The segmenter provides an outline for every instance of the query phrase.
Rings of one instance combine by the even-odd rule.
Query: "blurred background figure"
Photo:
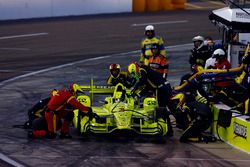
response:
[[[200,36],[195,36],[192,40],[194,44],[194,48],[191,50],[191,54],[189,60],[189,62],[192,68],[193,65],[199,65],[203,67],[204,69],[206,60],[212,56],[212,52],[211,51],[206,44],[205,46],[204,43],[204,37]]]

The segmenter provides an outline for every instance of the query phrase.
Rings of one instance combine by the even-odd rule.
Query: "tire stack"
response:
[[[144,0],[133,0],[132,6],[133,10],[132,8],[133,12],[142,13],[140,12],[145,12],[146,8],[146,1]]]
[[[159,0],[159,2],[161,10],[172,10],[173,8],[172,0]]]
[[[186,4],[187,0],[172,0],[173,8],[176,9],[185,9],[186,8]]]
[[[186,5],[184,4],[188,1],[186,0],[133,0],[133,4],[132,2],[133,8],[132,6],[133,12],[141,13],[144,12],[156,12],[164,10],[182,9],[185,9]]]
[[[146,0],[146,11],[149,12],[155,12],[159,11],[159,6],[160,8],[159,1],[160,0]]]

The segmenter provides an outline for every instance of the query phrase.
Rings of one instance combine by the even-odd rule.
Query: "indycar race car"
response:
[[[102,90],[104,94],[105,93],[113,93],[106,97],[104,103],[100,106],[92,106],[90,96],[86,95],[82,95],[78,96],[78,100],[86,106],[92,107],[93,112],[97,114],[100,118],[91,118],[78,110],[74,110],[74,116],[73,123],[74,127],[78,129],[81,134],[86,134],[91,133],[100,134],[111,133],[117,131],[127,131],[136,132],[136,134],[165,136],[167,133],[167,123],[165,117],[165,110],[161,110],[157,108],[157,100],[153,97],[149,97],[145,98],[142,105],[136,103],[136,100],[129,94],[129,90],[126,90],[124,86],[120,83],[113,87],[106,87],[88,86],[82,86],[83,89],[89,91],[94,94],[95,93],[101,93]]]

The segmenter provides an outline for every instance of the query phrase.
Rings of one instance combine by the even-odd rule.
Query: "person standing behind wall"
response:
[[[159,45],[160,53],[162,56],[166,56],[166,51],[164,45],[164,41],[162,37],[158,36],[156,36],[155,31],[155,29],[153,25],[149,25],[145,27],[145,36],[146,36],[141,42],[141,48],[140,63],[144,65],[148,65],[148,59],[153,55],[151,51],[151,45],[153,44],[157,44]]]
[[[194,48],[191,50],[191,54],[189,60],[189,62],[192,68],[193,65],[199,65],[203,67],[204,69],[206,61],[206,60],[212,56],[212,52],[210,50],[207,45],[204,45],[204,37],[200,36],[197,36],[192,39],[192,40],[194,44]]]

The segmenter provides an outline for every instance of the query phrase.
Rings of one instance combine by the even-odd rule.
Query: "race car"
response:
[[[86,95],[82,95],[78,96],[78,100],[83,104],[88,107],[92,107],[93,112],[97,114],[100,118],[89,118],[89,116],[84,114],[78,110],[74,110],[74,116],[73,123],[74,127],[78,129],[81,134],[90,134],[88,133],[100,134],[111,133],[117,131],[129,131],[144,135],[153,135],[165,136],[167,132],[168,127],[165,116],[166,111],[157,108],[157,101],[155,97],[148,97],[143,100],[143,104],[136,103],[134,98],[130,95],[128,90],[123,85],[119,83],[114,87],[107,87],[87,86],[83,86],[82,89],[88,90],[92,93],[101,93],[102,90],[105,93],[113,93],[105,97],[104,104],[99,106],[95,106],[91,105],[91,101],[90,96]]]

